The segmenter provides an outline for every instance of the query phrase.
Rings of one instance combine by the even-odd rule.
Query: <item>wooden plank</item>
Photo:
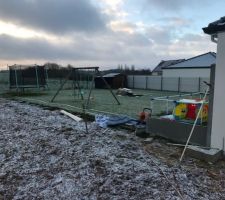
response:
[[[62,110],[60,110],[60,114],[61,113],[71,118],[77,122],[79,122],[83,121],[83,119],[72,114],[66,111]]]

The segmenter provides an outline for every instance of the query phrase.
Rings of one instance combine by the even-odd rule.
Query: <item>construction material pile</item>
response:
[[[119,88],[116,92],[117,95],[120,96],[124,96],[137,97],[144,96],[141,94],[134,94],[132,90],[127,88]]]
[[[133,91],[131,89],[125,88],[119,88],[116,93],[117,95],[128,96],[133,96]]]
[[[224,187],[222,185],[224,178],[220,180],[215,180],[207,175],[206,170],[197,168],[191,172],[180,166],[169,166],[164,162],[145,151],[142,144],[138,138],[131,133],[124,131],[119,131],[99,128],[95,123],[88,123],[89,130],[89,134],[85,134],[85,127],[83,122],[76,122],[66,116],[60,115],[60,111],[53,111],[45,110],[36,106],[29,105],[11,101],[1,100],[0,103],[0,174],[0,199],[180,199],[179,191],[183,199],[225,199]],[[221,184],[221,188],[214,187]]]

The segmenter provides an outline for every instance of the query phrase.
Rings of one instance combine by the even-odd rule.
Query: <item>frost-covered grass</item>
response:
[[[89,112],[94,113],[103,112],[110,113],[127,115],[136,118],[141,111],[145,108],[150,108],[150,99],[154,97],[173,95],[177,95],[177,92],[170,92],[160,91],[133,89],[134,94],[144,95],[138,97],[120,96],[116,96],[121,104],[122,105],[118,105],[116,101],[112,95],[109,90],[103,89],[93,89],[90,100],[90,104],[88,110]],[[24,100],[41,104],[60,107],[65,108],[72,111],[77,112],[81,111],[82,105],[81,98],[77,89],[74,91],[72,88],[72,81],[68,81],[63,88],[54,101],[55,104],[50,103],[50,102],[63,80],[58,80],[49,80],[48,84],[49,88],[45,90],[31,89],[26,89],[25,93],[9,92],[6,94],[10,97],[14,97],[14,98],[18,96]],[[154,113],[158,114],[166,111],[166,102],[154,101]],[[82,89],[82,93],[84,94],[84,98],[87,100],[89,92],[90,91],[86,89]],[[80,84],[85,88],[87,85],[86,81]],[[172,108],[173,106],[173,102],[168,105]],[[112,92],[116,93],[116,89]]]
[[[138,94],[142,94],[143,96],[138,97],[120,96],[116,96],[121,104],[118,106],[117,102],[109,91],[104,89],[94,89],[91,94],[90,103],[88,110],[93,113],[102,112],[127,115],[133,117],[137,117],[139,112],[140,112],[145,108],[150,108],[150,99],[157,96],[162,96],[170,94],[170,95],[175,93],[168,93],[155,91],[143,90],[134,90],[134,93]],[[51,105],[55,106],[56,104],[60,107],[64,107],[66,105],[74,106],[66,108],[73,111],[80,111],[82,103],[81,98],[77,90],[74,94],[74,91],[69,89],[61,91],[54,101],[55,104],[50,103],[50,101],[54,95],[56,90],[51,90],[43,91],[39,95],[35,95],[35,93],[27,93],[19,95],[20,98],[27,101],[43,104]],[[165,110],[165,104],[161,103],[154,103],[154,109],[159,110]],[[84,94],[85,102],[87,102],[88,90],[81,90]],[[15,97],[18,95],[14,93],[13,96]],[[113,91],[115,94],[116,90]],[[78,107],[77,109],[74,107]]]
[[[8,72],[0,72],[0,93],[3,93],[7,91],[9,87],[9,76]]]

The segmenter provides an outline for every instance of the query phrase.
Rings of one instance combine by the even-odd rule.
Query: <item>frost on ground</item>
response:
[[[158,165],[168,177],[170,181],[182,195],[184,199],[225,199],[224,184],[224,171],[220,170],[220,176],[214,173],[209,174],[207,169],[195,167],[188,169],[184,166],[170,165],[161,159],[152,154],[147,153],[141,141],[131,133],[124,131],[119,131],[99,128],[93,123],[88,123],[89,131],[89,135],[84,132],[85,128],[83,123],[78,123],[67,117],[62,115],[57,111],[49,111],[38,107],[11,101],[0,100],[0,199],[96,199],[180,199],[176,191],[166,180],[162,173],[154,163]],[[160,144],[152,142],[151,147],[160,146]]]

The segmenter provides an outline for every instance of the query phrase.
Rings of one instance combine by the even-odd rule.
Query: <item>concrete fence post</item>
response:
[[[178,77],[178,91],[180,94],[180,87],[181,81],[181,77]]]
[[[163,89],[163,77],[161,75],[161,92]]]
[[[134,74],[133,77],[133,90],[135,86],[134,81]]]
[[[147,91],[148,87],[148,76],[144,77],[146,78],[146,86],[145,88]]]

